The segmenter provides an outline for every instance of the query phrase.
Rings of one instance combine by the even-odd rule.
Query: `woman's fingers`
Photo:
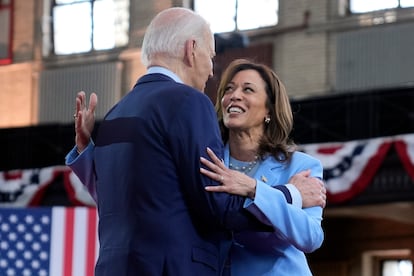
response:
[[[213,162],[203,157],[200,157],[200,159],[201,163],[211,170],[217,174],[224,175],[228,170],[228,169],[224,164],[214,153],[214,152],[208,149],[207,150],[209,155]]]
[[[227,192],[226,187],[227,186],[218,185],[220,186],[206,186],[205,189],[206,191],[211,192]]]
[[[220,176],[216,173],[212,171],[202,168],[200,168],[200,172],[206,176],[210,178],[219,182],[220,180]]]
[[[209,148],[207,148],[207,152],[212,161],[209,160],[203,157],[200,157],[200,162],[207,168],[200,168],[200,172],[206,176],[214,180],[223,184],[224,178],[225,173],[227,168],[225,166],[223,161],[217,157],[217,155]],[[211,192],[227,192],[228,188],[224,185],[220,185],[216,186],[209,186],[205,187],[205,190]]]
[[[226,168],[225,167],[224,163],[221,159],[220,160],[217,156],[208,146],[207,148],[207,152],[209,156],[212,160],[214,163],[215,164],[222,169]]]
[[[200,157],[200,159],[201,163],[207,167],[208,168],[215,173],[218,173],[220,168],[215,164],[209,160],[203,157]]]

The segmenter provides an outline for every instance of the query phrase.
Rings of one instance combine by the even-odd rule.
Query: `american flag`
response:
[[[97,233],[97,213],[95,208],[78,207],[74,208],[55,207],[51,208],[0,208],[0,275],[9,276],[94,276],[94,267],[97,257],[98,248]]]

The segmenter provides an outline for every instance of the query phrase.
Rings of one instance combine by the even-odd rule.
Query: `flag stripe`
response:
[[[89,216],[88,221],[88,230],[87,228],[88,236],[88,240],[86,243],[87,247],[86,250],[87,254],[85,270],[85,275],[88,276],[93,276],[94,274],[94,267],[96,262],[97,242],[97,216],[96,209],[94,208],[88,208],[88,212]]]
[[[74,237],[76,237],[74,240],[74,246],[72,254],[73,261],[72,266],[73,275],[85,275],[84,273],[85,269],[84,268],[86,261],[87,252],[84,250],[86,249],[85,244],[87,241],[87,231],[86,233],[87,225],[87,208],[79,208],[75,210],[74,227]]]
[[[52,220],[51,231],[51,242],[49,271],[50,271],[49,275],[61,275],[62,273],[63,261],[61,257],[62,255],[62,251],[64,247],[64,241],[63,239],[65,231],[64,232],[65,209],[62,207],[54,207],[52,213],[52,217],[51,222]]]
[[[73,249],[74,245],[73,246],[74,238],[74,208],[67,208],[66,211],[66,216],[65,225],[66,233],[64,239],[65,243],[63,249],[62,247],[63,252],[62,253],[64,257],[62,258],[64,259],[62,275],[65,276],[72,276]]]

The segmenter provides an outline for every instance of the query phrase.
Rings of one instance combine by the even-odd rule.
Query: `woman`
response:
[[[319,206],[302,209],[275,198],[282,196],[272,187],[278,183],[288,183],[292,176],[301,171],[311,169],[311,176],[322,178],[323,169],[320,162],[310,156],[295,150],[293,142],[289,138],[293,124],[293,118],[287,92],[276,74],[267,66],[240,59],[232,62],[223,73],[217,95],[216,108],[225,148],[225,159],[222,163],[209,148],[208,152],[214,163],[202,158],[201,162],[212,171],[202,168],[200,172],[214,179],[221,179],[222,186],[207,187],[207,190],[215,192],[225,192],[251,197],[245,204],[246,209],[262,221],[274,227],[274,233],[254,232],[237,233],[234,237],[235,242],[231,251],[231,275],[241,276],[246,275],[312,275],[304,253],[312,252],[321,246],[324,236],[321,225],[323,208]]]

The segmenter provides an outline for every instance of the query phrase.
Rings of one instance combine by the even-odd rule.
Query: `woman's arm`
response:
[[[240,172],[227,168],[222,160],[219,159],[211,149],[207,148],[207,152],[212,161],[205,158],[201,157],[200,162],[207,168],[200,167],[200,172],[214,180],[221,182],[222,185],[218,186],[208,186],[204,189],[211,192],[224,192],[238,195],[245,196],[251,199],[255,198],[257,180]],[[278,191],[284,194],[285,189],[277,189],[279,186],[290,186],[288,192],[292,193],[291,190],[296,188],[300,194],[302,202],[298,206],[307,207],[318,206],[325,207],[326,203],[326,189],[322,181],[315,177],[309,177],[311,172],[305,168],[301,171],[299,171],[289,179],[289,184],[284,183],[284,184],[278,186],[274,186]]]
[[[323,230],[321,226],[322,216],[323,209],[319,206],[311,207],[303,209],[297,207],[286,203],[283,197],[272,187],[262,182],[258,181],[256,192],[256,196],[254,200],[245,203],[245,209],[251,213],[262,222],[272,225],[275,230],[275,238],[283,238],[299,249],[307,253],[315,250],[319,248],[323,242],[324,236]]]
[[[320,206],[325,206],[326,200],[326,189],[322,186],[321,181],[313,177],[308,178],[309,185],[302,183],[305,188],[307,185],[307,193],[303,194],[304,200],[313,207],[302,209],[287,203],[283,193],[273,187],[266,184],[258,179],[255,180],[241,173],[227,169],[221,161],[214,158],[214,156],[210,156],[215,163],[207,160],[200,160],[204,165],[211,170],[201,169],[202,173],[208,176],[216,179],[221,178],[222,186],[208,187],[208,191],[233,193],[243,195],[254,194],[254,197],[250,196],[245,202],[244,207],[262,222],[273,226],[275,230],[275,238],[282,238],[288,240],[292,245],[305,252],[312,252],[321,246],[324,238],[324,234],[321,225],[323,208]],[[303,163],[306,165],[297,169],[302,170],[309,168],[315,172],[315,176],[322,174],[322,165],[315,159],[310,159]],[[289,181],[303,179],[305,174],[299,177],[295,173],[295,177],[291,177]],[[251,184],[254,180],[255,185]],[[314,189],[310,189],[313,185]]]

